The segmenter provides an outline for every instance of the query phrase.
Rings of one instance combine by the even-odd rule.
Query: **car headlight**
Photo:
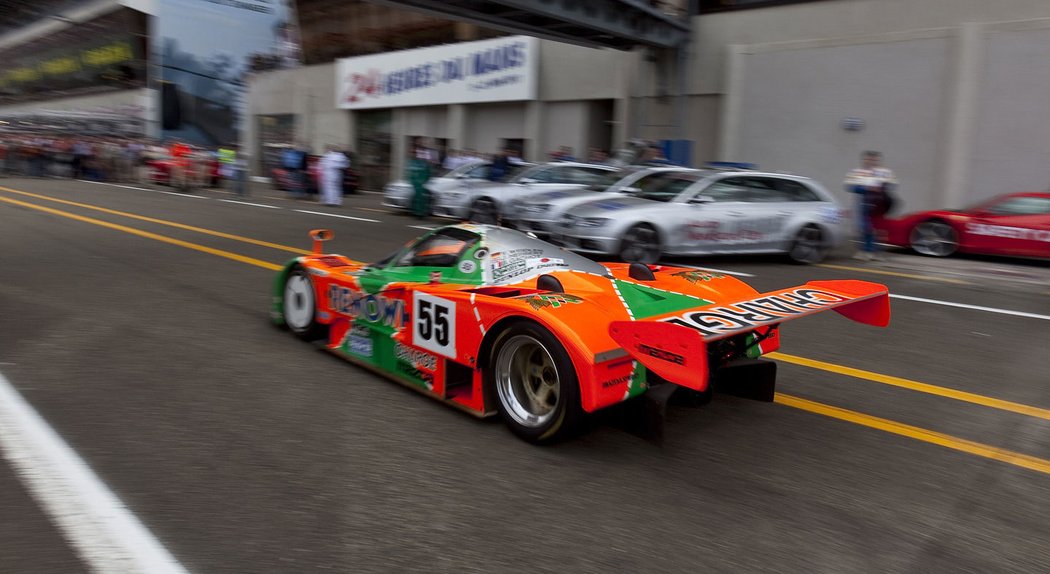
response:
[[[575,223],[576,227],[592,228],[596,228],[601,227],[607,224],[612,219],[608,218],[584,218],[576,221]]]

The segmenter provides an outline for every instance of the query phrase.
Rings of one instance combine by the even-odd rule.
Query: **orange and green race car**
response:
[[[856,280],[820,281],[761,294],[734,277],[692,268],[620,263],[597,263],[517,231],[493,226],[461,224],[432,230],[379,262],[367,264],[321,251],[322,242],[332,238],[329,230],[314,230],[314,254],[293,259],[275,279],[273,319],[304,339],[324,339],[326,349],[479,417],[499,413],[515,435],[534,443],[550,442],[571,434],[589,413],[644,395],[666,399],[675,388],[707,397],[716,385],[771,401],[776,364],[759,358],[779,347],[779,323],[829,309],[861,323],[885,327],[889,320],[889,297],[885,286]]]

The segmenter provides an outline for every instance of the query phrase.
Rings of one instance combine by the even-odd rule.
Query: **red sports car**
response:
[[[887,241],[894,245],[909,247],[921,254],[942,257],[958,252],[1041,258],[1050,258],[1050,192],[1029,192],[1003,195],[962,210],[940,210],[915,213],[896,219],[885,219],[879,226],[887,235]]]

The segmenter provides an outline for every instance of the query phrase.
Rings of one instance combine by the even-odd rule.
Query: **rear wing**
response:
[[[887,326],[890,318],[888,290],[883,285],[857,280],[813,281],[800,286],[760,294],[745,300],[694,308],[673,314],[636,321],[616,321],[610,324],[609,334],[628,354],[661,377],[674,384],[701,391],[706,389],[709,377],[707,345],[712,342],[831,309],[853,321],[881,327]]]

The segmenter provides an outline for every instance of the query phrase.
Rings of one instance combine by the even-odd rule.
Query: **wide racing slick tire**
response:
[[[522,321],[514,323],[498,335],[492,347],[492,353],[485,373],[490,389],[494,392],[500,415],[511,431],[525,441],[536,444],[545,444],[559,441],[574,435],[579,431],[585,416],[580,404],[578,377],[567,351],[548,330],[532,322]]]
[[[483,197],[476,200],[471,205],[468,217],[471,222],[482,224],[498,224],[499,220],[499,210],[496,204],[492,199]]]
[[[798,232],[789,248],[787,254],[791,261],[800,264],[813,264],[818,263],[826,257],[831,247],[828,239],[823,231],[815,225],[804,225]]]
[[[326,326],[317,321],[317,313],[316,294],[313,283],[308,272],[301,265],[295,265],[287,275],[283,290],[281,306],[283,320],[290,331],[301,339],[310,341],[323,338],[326,334]]]
[[[625,261],[631,263],[654,264],[659,261],[662,251],[662,247],[659,232],[649,224],[637,224],[628,229],[621,240],[619,256]]]
[[[950,224],[944,221],[935,219],[929,219],[916,225],[909,234],[909,244],[912,249],[919,254],[936,257],[946,257],[955,253],[959,247],[958,234]]]

